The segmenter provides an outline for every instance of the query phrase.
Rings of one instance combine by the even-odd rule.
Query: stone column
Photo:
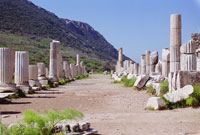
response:
[[[66,78],[71,78],[70,71],[70,66],[68,62],[69,61],[63,61],[63,65],[64,73]]]
[[[38,79],[42,86],[42,87],[46,87],[44,86],[48,84],[48,78],[46,76],[46,68],[45,63],[41,62],[39,63],[37,63],[38,71]]]
[[[134,63],[134,74],[138,75],[136,74],[138,74],[138,70],[139,64],[138,63]]]
[[[151,53],[150,56],[150,74],[151,74],[155,72],[155,67],[158,62],[158,53],[159,52],[155,51]]]
[[[196,56],[195,54],[196,50],[196,46],[195,41],[191,40],[189,42],[181,46],[180,53],[181,51],[181,68],[180,66],[181,71],[196,71]]]
[[[146,56],[145,54],[146,58],[146,74],[150,74],[150,51],[146,50]]]
[[[12,82],[13,77],[14,73],[15,63],[14,65],[15,61],[15,56],[14,52],[15,53],[13,49],[7,48],[0,48],[0,93],[3,92],[16,92],[17,90],[16,85],[13,83]]]
[[[38,69],[37,65],[29,65],[29,85],[33,88],[31,89],[38,90],[41,88],[41,84],[39,83],[38,76]]]
[[[48,77],[49,76],[49,72],[48,68],[45,68],[46,72],[45,76]]]
[[[170,68],[170,52],[168,48],[166,48],[162,50],[162,74],[164,77],[168,77],[169,72]]]
[[[146,59],[145,54],[142,54],[141,57],[141,74],[146,74]]]
[[[50,44],[50,56],[49,71],[49,79],[51,79],[53,81],[58,82],[57,69],[57,59],[58,61],[57,54],[59,53],[60,47],[60,42],[58,41],[53,40]]]
[[[118,62],[120,67],[123,67],[123,49],[121,48],[119,48],[118,55]]]
[[[138,67],[138,75],[141,75],[141,64],[139,64]]]
[[[155,73],[159,74],[160,76],[162,73],[162,62],[160,61],[156,64],[155,69]]]
[[[64,74],[63,65],[63,59],[60,51],[57,55],[57,75],[59,79],[64,79],[65,78]]]
[[[29,53],[25,51],[16,51],[15,54],[15,82],[18,88],[19,88],[26,93],[30,92],[31,89],[29,85]]]
[[[84,62],[82,60],[80,63],[81,75],[82,75],[86,74],[84,72]]]
[[[77,58],[76,62],[77,68],[77,75],[81,75],[81,71],[80,62],[80,57],[78,53],[77,55],[76,59]]]
[[[74,79],[75,77],[75,68],[74,70],[75,66],[74,64],[70,64],[70,69],[72,78]]]
[[[170,26],[170,72],[176,72],[180,70],[180,47],[182,43],[181,42],[181,15],[179,14],[173,14],[171,15]]]

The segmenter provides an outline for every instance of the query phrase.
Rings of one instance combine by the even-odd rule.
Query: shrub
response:
[[[48,84],[50,87],[51,88],[56,88],[57,86],[55,83],[50,80],[48,80]]]
[[[154,95],[155,95],[156,92],[154,88],[153,90],[153,85],[152,84],[148,87],[147,88],[147,93]]]
[[[186,99],[186,105],[194,107],[197,107],[199,104],[199,100],[197,98],[193,97],[188,97],[190,98]]]
[[[59,85],[64,85],[66,83],[64,79],[60,79],[62,80],[59,80]]]
[[[134,76],[132,79],[128,79],[124,81],[124,86],[127,87],[132,87],[134,84],[136,80],[136,78]]]
[[[11,95],[7,98],[11,99],[14,99],[26,97],[26,95],[23,91],[19,89],[16,94],[12,95]]]
[[[162,94],[161,97],[164,93],[165,94],[169,91],[168,82],[169,81],[164,81],[160,83],[160,93]]]
[[[126,81],[128,80],[127,77],[128,76],[124,76],[123,78],[122,76],[121,83],[127,82]]]
[[[57,111],[53,109],[51,109],[47,111],[46,110],[44,114],[39,114],[33,110],[28,110],[24,112],[24,116],[23,123],[19,123],[13,126],[9,129],[5,129],[7,128],[5,126],[0,124],[0,128],[2,129],[1,134],[4,135],[23,135],[21,134],[28,135],[51,135],[56,124],[57,124],[63,120],[70,120],[80,118],[84,117],[82,116],[84,115],[80,112],[72,109],[66,109],[61,111]]]
[[[69,83],[70,81],[69,77],[68,79],[67,77],[65,80],[65,83]]]

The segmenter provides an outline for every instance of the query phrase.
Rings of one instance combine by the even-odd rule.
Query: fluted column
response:
[[[50,44],[50,56],[49,71],[49,79],[51,79],[53,81],[58,82],[57,69],[57,59],[58,61],[57,55],[60,49],[60,42],[58,41],[53,40]]]
[[[14,74],[15,63],[14,65],[15,57],[14,50],[9,48],[0,48],[0,92],[16,92],[17,90],[16,85],[12,83],[12,79]]]
[[[180,47],[182,43],[181,42],[181,15],[179,14],[173,14],[171,15],[170,24],[170,72],[176,72],[180,70]]]
[[[15,54],[15,82],[17,86],[18,87],[25,92],[28,93],[30,90],[29,81],[28,83],[29,79],[29,53],[25,51],[16,51]]]

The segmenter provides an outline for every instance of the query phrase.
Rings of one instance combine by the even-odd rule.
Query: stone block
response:
[[[148,75],[139,75],[137,78],[136,82],[135,82],[134,86],[138,88],[143,88],[149,79],[151,77]]]
[[[147,103],[146,108],[153,108],[154,110],[158,110],[163,108],[165,104],[165,101],[160,97],[152,97],[150,98],[149,98]]]

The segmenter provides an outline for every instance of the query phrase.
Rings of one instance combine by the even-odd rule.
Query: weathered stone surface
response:
[[[154,110],[158,110],[163,108],[165,104],[165,101],[160,97],[152,97],[150,98],[149,98],[147,103],[146,108],[153,108]]]
[[[158,53],[159,52],[155,51],[151,53],[150,56],[150,65],[156,65],[158,62]]]
[[[127,79],[132,79],[134,76],[134,74],[129,73],[127,77]]]
[[[145,54],[142,54],[141,57],[141,74],[146,74],[146,59]]]
[[[193,54],[181,54],[181,64],[180,69],[183,71],[192,71],[196,70],[196,63],[197,65],[196,61],[196,57],[195,53]]]
[[[194,54],[196,52],[196,48],[197,48],[194,40],[189,40],[191,41],[187,41],[189,42],[185,44],[180,47],[180,52],[183,54]]]
[[[168,93],[164,95],[165,99],[172,103],[174,103],[178,102],[182,100],[184,100],[188,98],[190,94],[192,94],[194,90],[192,85],[188,85],[184,86],[184,87],[172,92]]]
[[[31,88],[29,85],[29,53],[25,51],[16,51],[15,54],[15,82],[18,88],[19,88],[26,93],[28,93]]]
[[[140,88],[144,87],[147,82],[149,79],[150,78],[149,75],[139,75],[137,78],[137,79],[134,85],[135,87]]]
[[[176,78],[177,78],[176,85],[177,85],[177,89],[183,88],[185,85],[195,85],[193,84],[200,86],[200,80],[199,82],[200,78],[200,72],[196,71],[179,71]]]
[[[49,79],[51,79],[53,81],[58,82],[58,78],[57,73],[58,75],[57,70],[57,59],[58,61],[57,54],[59,53],[60,49],[60,42],[58,41],[53,40],[50,44],[50,56],[49,71]]]
[[[155,69],[155,73],[160,74],[161,76],[162,72],[162,65],[160,60],[156,65]]]
[[[16,86],[13,82],[12,84],[12,79],[14,74],[15,66],[15,53],[13,49],[7,48],[0,48],[0,92],[16,92],[17,90]]]
[[[138,63],[134,63],[134,74],[138,74],[139,64]]]
[[[59,53],[57,55],[57,73],[58,79],[64,79],[65,77],[63,67],[63,60],[60,50]]]
[[[118,54],[118,58],[119,66],[122,67],[123,67],[123,49],[121,48],[119,48]]]
[[[182,43],[181,40],[181,15],[177,14],[173,14],[171,15],[170,24],[170,72],[176,72],[180,70],[180,47]]]
[[[170,52],[169,48],[166,48],[162,49],[162,61],[165,62],[169,62],[170,60]]]
[[[155,75],[151,75],[150,77],[150,80],[155,82],[159,83],[165,80],[165,77],[159,74]]]
[[[146,57],[146,74],[150,74],[150,54],[151,52],[147,50],[146,51],[145,55]]]
[[[169,72],[170,68],[170,52],[168,48],[166,48],[162,50],[162,74],[163,76],[168,77]]]

